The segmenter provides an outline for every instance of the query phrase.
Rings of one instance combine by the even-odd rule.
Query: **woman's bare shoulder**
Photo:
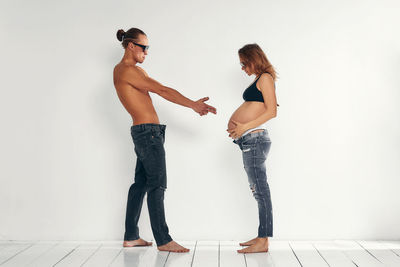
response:
[[[262,91],[265,88],[272,87],[273,89],[274,85],[274,80],[272,76],[268,73],[262,73],[256,85],[258,90]]]

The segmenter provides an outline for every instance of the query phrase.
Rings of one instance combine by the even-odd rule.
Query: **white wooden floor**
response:
[[[191,249],[190,253],[180,254],[164,252],[159,252],[155,246],[143,248],[121,248],[122,241],[88,242],[50,242],[46,241],[32,242],[0,241],[0,266],[92,266],[100,267],[105,266],[157,267],[161,266],[178,267],[184,266],[205,267],[250,267],[273,266],[292,267],[326,266],[339,267],[356,266],[360,267],[381,266],[400,266],[400,241],[279,241],[271,240],[269,253],[245,254],[239,254],[235,251],[240,248],[237,241],[182,241],[181,243]]]

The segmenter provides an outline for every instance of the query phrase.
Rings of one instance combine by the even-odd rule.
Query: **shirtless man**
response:
[[[126,214],[124,242],[123,247],[149,246],[153,244],[142,239],[139,235],[138,222],[145,193],[147,193],[147,200],[152,230],[155,240],[160,251],[181,252],[186,252],[190,250],[178,244],[170,237],[164,214],[164,192],[166,188],[166,173],[164,143],[166,125],[159,124],[158,117],[153,105],[149,92],[155,93],[169,101],[192,109],[202,116],[210,112],[216,114],[216,109],[206,104],[208,96],[197,101],[193,101],[185,97],[174,89],[164,86],[155,80],[149,77],[143,69],[137,66],[137,63],[143,63],[149,47],[146,33],[136,28],[132,28],[126,32],[120,29],[116,34],[125,51],[122,61],[115,66],[113,75],[115,87],[120,101],[132,117],[133,123],[131,133],[137,157],[135,173],[135,182],[131,186],[129,190]]]

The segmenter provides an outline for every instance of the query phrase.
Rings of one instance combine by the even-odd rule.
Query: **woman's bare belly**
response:
[[[257,118],[263,113],[264,113],[266,109],[264,103],[260,102],[252,101],[247,101],[249,102],[244,102],[232,115],[228,123],[228,129],[230,129],[235,128],[235,124],[231,121],[233,120],[236,121],[240,123],[247,123]]]

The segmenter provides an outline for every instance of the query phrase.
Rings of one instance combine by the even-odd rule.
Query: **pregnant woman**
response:
[[[228,128],[229,135],[240,148],[242,152],[244,166],[252,192],[258,204],[259,220],[258,237],[239,245],[248,247],[237,251],[241,253],[268,252],[268,237],[272,237],[273,233],[273,227],[271,197],[267,179],[265,163],[271,144],[266,127],[266,122],[275,117],[277,112],[277,104],[275,92],[275,84],[276,74],[274,69],[268,60],[265,54],[257,44],[248,44],[239,50],[239,57],[242,68],[250,77],[253,73],[256,77],[253,83],[244,91],[243,95],[244,103],[234,112],[229,121]]]

